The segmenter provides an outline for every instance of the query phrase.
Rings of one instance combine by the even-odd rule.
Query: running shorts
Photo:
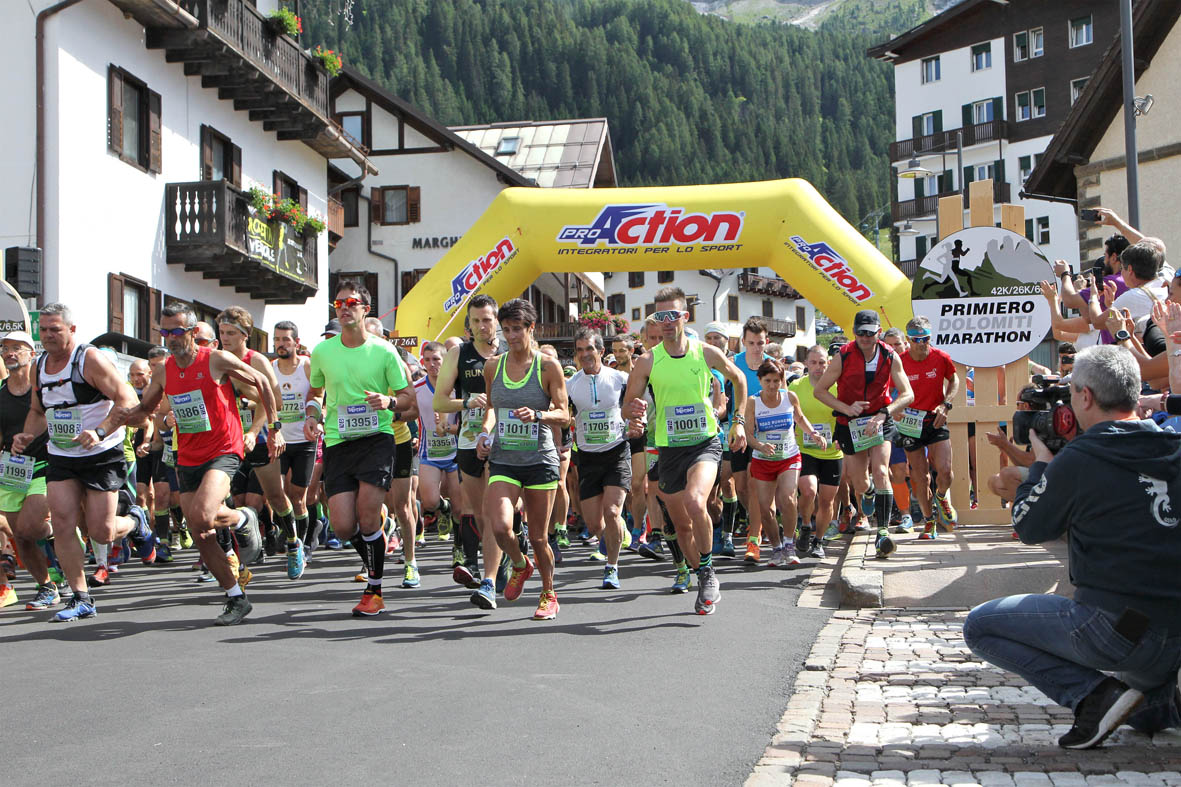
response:
[[[457,449],[456,462],[461,473],[468,476],[476,478],[482,478],[488,460],[479,458],[475,449]]]
[[[735,473],[746,472],[753,455],[753,448],[748,446],[743,452],[730,452],[731,473]]]
[[[365,483],[388,491],[391,483],[395,456],[395,444],[393,434],[379,433],[354,440],[346,441],[324,448],[323,474],[326,493],[329,498],[342,493],[357,492],[360,483]]]
[[[900,434],[898,442],[906,452],[917,451],[925,447],[951,439],[947,427],[933,427],[933,418],[924,422],[920,436],[916,438]]]
[[[847,456],[857,453],[854,449],[852,438],[847,424],[836,423],[834,430],[834,437],[842,451]],[[899,434],[895,422],[888,414],[882,428],[884,440],[892,444],[898,441]]]
[[[606,486],[620,487],[626,490],[630,488],[631,480],[631,454],[630,445],[625,441],[608,451],[597,452],[580,451],[575,453],[580,497],[583,500],[601,495]]]
[[[687,473],[692,466],[700,462],[718,463],[722,450],[721,441],[715,436],[696,445],[677,447],[659,447],[659,491],[665,494],[674,494],[684,490],[687,483]]]
[[[489,462],[489,485],[495,482],[506,482],[525,489],[542,490],[556,490],[560,474],[559,468],[539,462],[531,465],[518,466]]]
[[[114,492],[127,485],[127,464],[123,449],[121,445],[98,454],[84,457],[68,457],[50,454],[45,478],[47,482],[77,480],[87,489],[108,492]]]
[[[801,454],[796,454],[795,456],[781,460],[764,460],[756,458],[752,458],[749,468],[750,476],[757,480],[774,483],[783,472],[801,465]]]
[[[177,465],[176,470],[179,490],[182,494],[197,491],[207,472],[214,470],[220,471],[233,479],[242,463],[242,458],[234,454],[224,454],[216,457],[199,466],[191,466]]]
[[[820,459],[802,452],[801,476],[813,476],[818,478],[819,485],[837,487],[840,483],[842,471],[842,458],[826,459]]]
[[[395,443],[392,468],[393,478],[408,478],[412,475],[414,457],[415,453],[413,445],[413,441],[408,440],[402,443]]]
[[[35,462],[32,482],[27,488],[22,490],[0,487],[0,512],[13,513],[20,511],[27,497],[47,494],[46,479],[46,461]]]
[[[312,442],[301,442],[299,443],[288,443],[280,457],[281,474],[285,476],[289,471],[291,475],[291,484],[305,489],[309,484],[316,459],[316,445]]]

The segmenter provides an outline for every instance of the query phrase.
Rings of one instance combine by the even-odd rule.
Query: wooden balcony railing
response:
[[[791,320],[787,320],[762,317],[761,320],[767,326],[768,332],[772,336],[780,336],[788,338],[796,336],[796,323]]]
[[[748,292],[792,299],[798,299],[802,297],[791,285],[778,278],[764,276],[747,272],[743,272],[738,275],[738,288],[740,292]]]
[[[894,221],[898,221],[936,215],[939,198],[956,195],[955,190],[934,195],[892,203],[892,217]],[[994,182],[994,202],[998,204],[1010,202],[1011,197],[1011,185],[1006,182]],[[963,195],[964,207],[968,208],[968,196],[966,190]]]
[[[907,277],[912,279],[916,273],[920,260],[916,258],[913,259],[897,261],[896,265]]]
[[[329,234],[330,245],[335,246],[336,242],[343,236],[344,228],[344,208],[341,202],[332,197],[328,197],[327,202],[327,230]]]
[[[956,129],[894,142],[889,145],[891,162],[908,161],[912,156],[955,151],[958,131],[963,131],[963,144],[965,148],[970,146],[1010,138],[1011,124],[1004,120],[993,120]]]

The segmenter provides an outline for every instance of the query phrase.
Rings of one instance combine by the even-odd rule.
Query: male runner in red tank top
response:
[[[256,558],[262,546],[256,516],[250,508],[232,509],[222,503],[229,493],[230,481],[243,458],[243,436],[230,377],[252,387],[243,393],[261,404],[269,422],[277,421],[267,377],[226,351],[197,346],[192,335],[197,323],[195,313],[186,304],[172,303],[161,312],[161,332],[172,355],[166,362],[164,375],[154,377],[136,408],[119,408],[115,416],[123,423],[138,420],[153,412],[167,393],[179,433],[176,469],[180,488],[181,506],[206,568],[212,573],[227,596],[223,613],[214,621],[218,625],[238,624],[253,608],[236,581],[225,551],[216,543],[215,528],[231,528],[237,537],[241,561],[245,564]]]

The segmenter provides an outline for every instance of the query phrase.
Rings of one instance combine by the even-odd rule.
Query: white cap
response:
[[[711,333],[717,333],[727,338],[729,338],[728,328],[723,323],[716,321],[712,321],[705,326],[704,333],[707,337]]]
[[[26,345],[31,349],[36,350],[33,338],[26,331],[9,331],[0,341],[13,341],[20,342]]]

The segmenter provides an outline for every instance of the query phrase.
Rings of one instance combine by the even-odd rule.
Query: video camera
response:
[[[1031,429],[1053,454],[1060,451],[1077,430],[1075,415],[1070,405],[1071,389],[1070,383],[1052,375],[1033,375],[1033,390],[1028,389],[1021,394],[1020,400],[1030,405],[1032,410],[1019,410],[1014,413],[1012,424],[1014,443],[1029,446]]]

